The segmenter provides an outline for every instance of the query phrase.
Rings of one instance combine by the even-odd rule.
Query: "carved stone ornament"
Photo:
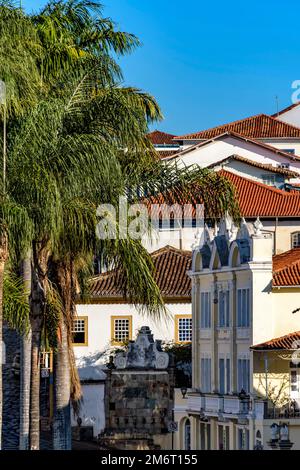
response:
[[[254,232],[256,236],[262,234],[263,225],[258,216],[257,218],[253,225],[254,227]]]
[[[158,340],[154,341],[153,336],[149,327],[145,326],[140,329],[136,340],[130,342],[126,353],[123,352],[116,355],[115,362],[116,369],[166,369],[169,364],[169,355],[161,350],[161,341]]]

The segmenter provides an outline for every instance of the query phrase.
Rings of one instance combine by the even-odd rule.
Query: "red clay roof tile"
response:
[[[300,286],[300,248],[295,248],[281,254],[275,255],[273,258],[273,283],[272,283],[274,287],[285,286]]]
[[[191,252],[180,250],[170,246],[165,246],[151,254],[155,269],[155,280],[164,298],[186,298],[187,302],[190,302],[191,290],[191,281],[186,272],[191,268]],[[124,279],[121,272],[117,270],[113,270],[99,275],[93,278],[91,282],[90,290],[93,297],[108,298],[106,297],[117,298],[124,297]]]
[[[148,138],[149,138],[153,145],[174,145],[175,143],[174,141],[175,135],[170,134],[156,130],[152,132],[147,134]]]
[[[296,331],[280,337],[272,339],[268,341],[255,345],[250,348],[253,350],[295,350],[299,348],[300,332],[300,331]]]
[[[207,140],[217,136],[228,131],[237,133],[245,137],[262,139],[265,138],[277,138],[281,137],[290,138],[300,138],[300,128],[278,120],[271,116],[264,114],[253,116],[202,131],[180,136],[176,136],[175,140]]]
[[[262,183],[245,178],[226,170],[220,170],[219,173],[231,181],[236,190],[237,197],[239,204],[242,216],[246,218],[249,217],[265,216],[276,217],[300,217],[300,192],[293,191],[291,192],[284,191]]]

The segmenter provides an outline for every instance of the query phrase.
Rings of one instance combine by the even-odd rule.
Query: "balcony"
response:
[[[218,413],[222,412],[223,410],[224,404],[224,400],[223,396],[217,396],[209,395],[205,395],[205,412]]]
[[[239,415],[245,415],[249,413],[251,407],[251,403],[249,399],[242,399],[237,396],[225,396],[224,399],[224,414]]]
[[[205,398],[198,393],[194,392],[190,392],[188,395],[188,408],[190,411],[199,412],[203,411],[205,407]]]
[[[282,407],[278,408],[268,408],[265,404],[264,413],[264,418],[273,419],[296,419],[300,418],[300,409],[298,405],[292,402],[291,402],[286,405]]]
[[[227,395],[224,396],[212,394],[208,394],[200,395],[200,392],[190,392],[188,395],[188,408],[191,412],[204,413],[208,415],[217,415],[221,414],[234,416],[239,417],[245,416],[249,413],[251,408],[249,399],[241,399],[237,396],[233,396]],[[262,411],[258,409],[258,413]]]

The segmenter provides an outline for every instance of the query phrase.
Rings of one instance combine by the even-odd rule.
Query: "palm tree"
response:
[[[71,279],[73,287],[79,274],[82,258],[89,259],[97,244],[95,238],[96,208],[99,203],[117,204],[118,196],[147,190],[148,195],[164,194],[166,200],[182,201],[189,196],[187,189],[191,183],[199,184],[199,195],[209,208],[215,209],[215,216],[224,208],[234,211],[231,187],[219,178],[215,179],[199,169],[180,169],[170,165],[163,166],[156,160],[154,150],[145,136],[150,121],[161,117],[158,105],[152,97],[135,89],[120,87],[121,72],[109,55],[108,51],[126,52],[136,45],[135,37],[115,32],[110,21],[98,18],[96,26],[87,13],[93,2],[68,1],[66,11],[63,2],[54,2],[42,15],[32,18],[38,30],[38,37],[44,48],[41,59],[37,59],[40,69],[42,92],[49,92],[48,97],[30,110],[21,123],[16,124],[12,132],[9,150],[9,192],[17,204],[25,208],[32,227],[32,281],[30,301],[30,321],[32,332],[32,352],[30,414],[30,448],[39,448],[39,355],[49,300],[49,265],[55,265],[57,289],[62,298],[63,317],[52,323],[52,334],[58,323],[61,332],[56,361],[57,418],[56,446],[69,448],[69,394],[70,372],[74,371],[72,358],[70,325],[74,314],[74,289],[65,288],[63,279]],[[131,301],[146,308],[150,313],[157,314],[163,310],[161,297],[153,278],[153,267],[149,256],[138,241],[128,240],[107,241],[99,246],[110,261],[125,271],[125,286]],[[61,43],[60,61],[56,56],[56,48],[50,47],[50,42]],[[67,393],[60,393],[65,385]],[[71,62],[76,63],[76,74]],[[68,70],[68,77],[61,73]]]

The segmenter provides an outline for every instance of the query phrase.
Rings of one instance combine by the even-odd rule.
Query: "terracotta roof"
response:
[[[295,248],[281,254],[275,255],[273,258],[273,286],[277,287],[282,286],[300,286],[300,248]]]
[[[190,303],[191,289],[191,281],[186,272],[191,268],[191,252],[180,250],[170,246],[165,246],[151,254],[155,269],[155,280],[164,298],[186,298]],[[122,298],[124,294],[124,279],[119,270],[114,270],[95,277],[91,280],[91,291],[92,297],[109,298]]]
[[[253,116],[209,129],[193,133],[180,136],[176,136],[176,140],[205,140],[210,139],[228,131],[235,132],[246,137],[262,139],[265,138],[278,138],[282,137],[287,138],[300,138],[300,128],[278,120],[271,116],[264,114],[258,114],[260,115]]]
[[[157,150],[157,152],[159,155],[160,159],[164,159],[169,158],[174,156],[178,153],[178,149],[173,149],[175,150]]]
[[[208,168],[213,168],[221,164],[230,160],[234,160],[239,161],[248,165],[262,169],[268,171],[284,175],[291,178],[296,177],[300,177],[300,174],[294,171],[284,168],[274,166],[271,164],[263,164],[246,158],[238,155],[232,155],[230,156],[225,158],[208,166]]]
[[[276,117],[281,115],[287,112],[296,107],[300,104],[300,102],[296,102],[298,103],[294,103],[272,115],[272,117],[276,118]]]
[[[157,130],[147,134],[148,138],[149,138],[153,145],[173,145],[175,144],[174,139],[176,136],[172,134],[165,133]]]
[[[243,217],[269,217],[300,217],[300,192],[295,191],[291,192],[284,191],[247,178],[242,177],[232,172],[223,169],[218,172],[231,181],[236,190],[237,197],[239,204],[241,213]]]
[[[256,350],[295,350],[299,348],[300,335],[300,331],[297,331],[280,337],[272,339],[263,343],[258,344],[251,347],[251,349]],[[292,344],[296,342],[298,343],[294,344]]]
[[[264,142],[259,141],[252,138],[246,137],[236,132],[230,131],[225,132],[221,133],[216,136],[206,140],[201,140],[203,141],[197,143],[182,150],[176,155],[176,158],[192,152],[197,149],[205,146],[217,140],[221,140],[228,136],[238,139],[242,141],[249,142],[254,145],[258,146],[258,147],[266,149],[278,155],[280,155],[288,159],[293,161],[300,160],[300,157],[294,154],[289,153],[275,147]]]

